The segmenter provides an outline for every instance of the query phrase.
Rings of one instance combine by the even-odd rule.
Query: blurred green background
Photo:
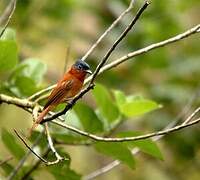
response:
[[[69,55],[67,62],[67,68],[78,58],[82,56],[102,33],[119,15],[128,6],[129,0],[59,0],[55,1],[47,0],[18,0],[16,10],[9,27],[15,31],[18,51],[18,63],[25,63],[32,58],[45,64],[39,64],[40,72],[44,78],[36,77],[35,88],[25,89],[23,84],[18,86],[21,92],[16,91],[14,83],[12,90],[10,87],[14,81],[11,76],[12,71],[0,71],[1,92],[21,97],[26,97],[40,89],[55,83],[63,73],[68,49]],[[183,111],[186,106],[190,109],[180,118],[184,120],[200,103],[200,80],[200,61],[199,48],[200,42],[199,33],[171,45],[154,50],[149,53],[132,59],[98,77],[97,81],[102,84],[110,91],[114,89],[121,90],[127,95],[141,95],[162,104],[162,108],[137,118],[129,118],[130,120],[123,123],[116,131],[127,130],[136,130],[144,133],[160,129],[176,119],[178,114]],[[172,134],[162,139],[158,144],[163,155],[164,161],[158,160],[143,154],[136,155],[136,169],[132,170],[125,165],[121,165],[105,174],[96,178],[97,180],[122,179],[151,180],[155,179],[164,180],[200,180],[200,169],[200,129],[197,125]],[[169,38],[194,26],[200,22],[200,0],[152,0],[151,4],[133,29],[120,45],[109,60],[110,62],[128,53],[159,41]],[[113,160],[101,155],[92,148],[85,146],[75,146],[69,145],[64,147],[71,157],[71,168],[79,174],[85,175],[109,163]],[[13,127],[26,132],[32,123],[30,114],[12,105],[0,104],[0,128],[13,134]],[[87,60],[93,70],[108,49],[144,1],[137,0],[131,13],[124,18],[114,30],[103,41]],[[33,174],[34,179],[55,178],[47,169],[47,167],[43,166]],[[0,145],[0,160],[11,155],[1,140]],[[83,100],[93,107],[94,103],[90,92]],[[0,0],[0,15],[9,2],[8,0]],[[19,161],[15,159],[10,162],[14,166]],[[8,85],[6,86],[5,81],[9,81]],[[4,176],[3,170],[1,170],[2,176]]]

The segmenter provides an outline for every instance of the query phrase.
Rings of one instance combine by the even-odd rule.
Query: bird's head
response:
[[[92,71],[90,70],[90,66],[85,62],[81,60],[77,60],[72,66],[71,70],[70,71],[71,73],[80,79],[80,78],[84,80],[85,76],[88,74],[92,74]]]

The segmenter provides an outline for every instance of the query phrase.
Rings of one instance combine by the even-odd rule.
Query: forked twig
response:
[[[49,162],[44,159],[33,150],[32,149],[26,142],[22,137],[17,131],[17,130],[14,129],[14,131],[17,136],[24,144],[31,152],[43,162],[46,164],[49,164],[47,163]]]
[[[18,163],[13,170],[9,175],[7,178],[7,180],[12,180],[16,175],[20,169],[24,164],[27,159],[31,153],[31,151],[28,151],[22,158]],[[32,149],[38,144],[42,136],[42,131],[40,134],[36,139],[31,148]]]
[[[67,160],[65,158],[60,156],[58,152],[56,150],[53,144],[53,141],[50,134],[48,125],[49,124],[45,123],[45,129],[48,142],[48,144],[51,150],[55,156],[57,161],[59,162],[60,161]]]
[[[60,162],[61,161],[57,159],[54,161],[48,161],[46,160],[35,152],[26,142],[18,132],[14,129],[14,131],[17,136],[24,144],[32,153],[46,165],[48,166],[53,165],[54,165]]]

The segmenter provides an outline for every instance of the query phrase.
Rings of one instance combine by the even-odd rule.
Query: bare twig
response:
[[[162,47],[167,45],[181,40],[190,36],[194,34],[199,33],[200,28],[200,24],[197,25],[186,31],[173,37],[163,41],[153,44],[141,49],[137,50],[126,55],[106,65],[100,70],[99,74],[105,71],[117,66],[122,63],[132,58],[146,53],[154,49]],[[90,82],[91,76],[86,80]]]
[[[188,30],[173,37],[157,43],[152,44],[144,48],[137,50],[126,55],[121,57],[122,58],[117,59],[110,63],[102,67],[98,74],[100,74],[119,65],[124,62],[132,58],[146,53],[158,48],[171,44],[186,38],[192,35],[200,32],[200,24],[197,25]],[[38,93],[36,93],[29,97],[29,100],[32,100],[39,97],[40,96],[48,92],[55,87],[55,83],[54,85],[50,86],[49,87],[37,92]],[[92,78],[92,76],[91,76],[86,79],[85,84],[89,82]]]
[[[101,168],[98,169],[83,177],[83,180],[91,180],[105,173],[106,173],[119,165],[121,162],[117,160],[115,160]],[[192,97],[192,101],[190,98],[190,100],[186,106],[184,107],[183,111],[180,112],[172,123],[171,123],[162,130],[165,130],[174,127],[179,121],[180,120],[179,118],[183,116],[186,112],[186,109],[190,109],[188,108],[191,107],[191,103],[194,99]],[[188,122],[199,112],[199,108],[198,108],[181,124],[184,124]],[[140,150],[139,148],[133,148],[131,151],[134,156],[136,154],[141,151]],[[159,135],[161,136],[156,136],[152,138],[153,141],[157,141],[163,137],[165,135]],[[194,97],[199,94],[199,90],[198,88],[196,95],[195,93]]]
[[[200,107],[198,108],[181,124],[184,125],[185,125],[189,123],[197,114],[198,113],[200,112]]]
[[[61,157],[54,147],[53,143],[49,130],[48,124],[46,122],[45,125],[45,129],[47,137],[48,143],[50,148],[54,154],[56,158],[56,161],[59,161],[57,162],[65,160],[65,158]]]
[[[14,129],[15,134],[18,136],[18,137],[30,151],[38,158],[43,162],[46,164],[48,164],[48,161],[47,161],[35,152],[32,150],[32,149],[26,142],[22,137],[23,136],[19,135],[19,133]]]
[[[0,34],[0,38],[1,38],[9,24],[10,21],[14,13],[16,6],[16,4],[17,0],[11,0],[11,1],[6,9],[4,13],[1,17],[1,21],[0,19],[1,23],[2,21],[7,20]]]
[[[131,22],[119,37],[114,43],[110,49],[108,51],[101,61],[96,68],[93,74],[92,75],[91,79],[90,84],[93,84],[96,77],[102,67],[106,62],[110,56],[113,51],[114,51],[117,46],[124,38],[132,28],[135,24],[141,15],[148,6],[150,3],[147,1],[146,1],[136,14],[132,21]]]
[[[91,47],[85,54],[81,59],[83,60],[83,61],[87,59],[88,57],[94,50],[103,39],[118,23],[123,17],[133,9],[133,5],[135,0],[131,0],[128,8],[120,14],[120,15],[108,28]]]
[[[28,100],[31,100],[29,101],[34,100],[47,93],[53,89],[55,86],[56,88],[56,84],[52,85],[35,93],[28,98]]]
[[[148,7],[149,3],[150,2],[146,1],[136,14],[134,18],[133,18],[131,22],[114,43],[100,62],[96,68],[93,74],[92,75],[91,80],[88,86],[83,90],[67,105],[66,106],[64,110],[56,114],[52,117],[46,119],[41,122],[43,123],[49,121],[58,117],[61,115],[65,114],[69,109],[73,107],[73,106],[76,102],[77,101],[85,94],[90,90],[93,88],[94,84],[93,84],[95,79],[103,65],[104,65],[112,53],[120,42],[125,38],[129,31],[130,31],[137,21],[146,8]]]
[[[22,180],[27,180],[27,179],[38,167],[42,162],[39,158],[36,163],[25,173],[21,179]],[[47,149],[43,155],[42,156],[44,159],[46,157],[51,150],[49,149],[51,148],[47,148]]]
[[[58,163],[61,161],[61,158],[57,159],[54,161],[48,161],[46,160],[35,152],[26,142],[22,137],[23,136],[20,136],[18,132],[14,129],[15,134],[18,136],[18,137],[30,151],[39,159],[48,166],[57,164]],[[53,147],[54,148],[51,143],[50,147],[52,148]],[[63,159],[62,157],[62,160],[66,160],[68,159]]]
[[[20,169],[24,164],[27,159],[31,153],[31,151],[28,151],[24,156],[19,162],[14,169],[7,178],[7,180],[10,180],[14,178]],[[38,144],[42,136],[42,132],[37,138],[33,144],[31,148],[32,149]]]
[[[197,119],[190,122],[186,124],[183,124],[175,126],[175,127],[164,130],[158,131],[151,133],[143,135],[131,137],[117,138],[106,138],[94,135],[77,129],[73,127],[67,125],[61,122],[54,120],[52,120],[53,123],[67,129],[72,131],[89,138],[95,140],[93,141],[108,142],[119,142],[132,141],[136,141],[146,139],[153,137],[162,135],[166,135],[173,132],[180,130],[185,128],[196,124],[200,122],[200,118],[197,118]]]

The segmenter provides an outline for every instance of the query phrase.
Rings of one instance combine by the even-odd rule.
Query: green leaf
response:
[[[25,97],[30,95],[37,91],[39,88],[39,84],[41,81],[46,71],[46,66],[38,60],[36,59],[30,58],[32,59],[28,59],[21,63],[16,67],[12,73],[9,78],[8,85],[9,90],[15,95],[21,97]]]
[[[84,128],[84,130],[85,130],[91,133],[100,132],[104,131],[103,130],[103,125],[102,123],[97,116],[93,110],[88,106],[82,103],[77,103],[74,107],[74,109],[80,120]]]
[[[119,108],[120,106],[121,108],[122,104],[126,103],[126,96],[125,95],[122,91],[116,90],[114,91],[113,91],[117,105],[118,105]]]
[[[81,175],[78,174],[74,171],[69,168],[69,163],[66,163],[66,161],[62,161],[64,162],[61,162],[55,166],[51,166],[47,168],[50,173],[54,176],[56,180],[64,180],[62,179],[71,180],[79,180],[81,179]]]
[[[6,28],[6,29],[3,34],[1,38],[1,40],[10,40],[15,41],[16,39],[16,34],[15,30],[10,28]],[[2,30],[2,28],[0,28],[0,33]]]
[[[163,160],[164,159],[162,154],[159,148],[155,142],[154,142],[150,139],[143,139],[145,140],[141,140],[125,142],[123,143],[125,144],[131,149],[135,148],[133,147],[138,147],[141,151],[150,155],[161,160]],[[128,132],[122,132],[118,134],[118,137],[132,137],[142,135],[140,132],[130,131],[126,131]]]
[[[27,96],[31,95],[32,94],[37,91],[35,82],[30,78],[23,76],[19,77],[17,77],[15,84],[20,91],[21,94]]]
[[[2,140],[5,145],[10,152],[19,160],[20,159],[25,155],[25,151],[24,150],[16,141],[15,137],[5,129],[2,129]]]
[[[12,73],[11,78],[12,79],[13,79],[18,76],[24,76],[30,78],[37,84],[39,84],[41,81],[45,73],[47,68],[46,65],[41,62],[40,61],[39,59],[35,58],[31,58],[24,60],[24,62],[18,65],[14,72]]]
[[[97,84],[96,85],[93,91],[93,94],[96,102],[99,107],[100,112],[103,117],[106,118],[107,122],[110,123],[114,122],[114,121],[118,120],[119,116],[119,112],[118,109],[111,98],[111,97],[108,91],[103,85]]]
[[[99,142],[95,144],[95,147],[98,152],[99,150],[99,152],[112,157],[124,163],[130,167],[130,168],[134,169],[135,167],[135,161],[133,156],[131,152],[123,143],[107,142]]]
[[[16,42],[12,41],[8,41],[0,40],[0,72],[3,71],[7,71],[13,69],[16,65],[18,61],[17,47]]]
[[[81,179],[81,175],[72,170],[68,168],[69,169],[62,171],[64,170],[55,170],[55,166],[54,168],[52,168],[51,172],[55,178],[57,180],[64,180],[62,179],[71,180],[79,180]]]
[[[133,117],[145,114],[146,113],[150,112],[161,107],[160,105],[155,102],[151,100],[143,99],[137,99],[133,100],[133,101],[122,104],[121,108],[121,112],[126,116],[129,117]]]
[[[30,59],[26,59],[24,63],[25,65],[29,65],[27,66],[29,67],[24,69],[24,74],[29,77],[33,79],[37,84],[40,83],[47,69],[46,65],[39,60],[40,59],[34,58],[28,58]]]

